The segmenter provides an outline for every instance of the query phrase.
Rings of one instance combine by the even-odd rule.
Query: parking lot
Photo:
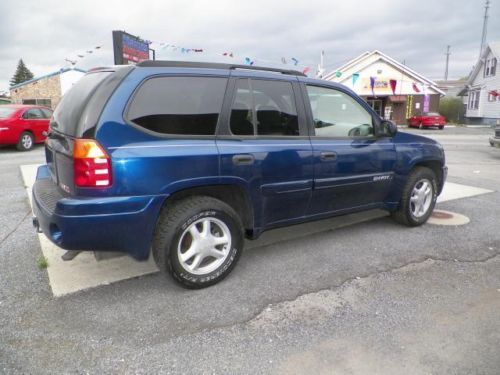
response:
[[[444,145],[449,169],[448,182],[493,191],[438,203],[437,208],[466,216],[471,222],[461,226],[428,224],[412,229],[397,225],[383,212],[375,211],[272,231],[248,246],[233,273],[224,281],[210,288],[195,291],[182,289],[169,278],[156,272],[55,297],[46,270],[37,268],[37,261],[42,255],[40,242],[31,225],[31,211],[20,166],[44,163],[43,147],[39,146],[32,152],[20,153],[11,148],[0,149],[0,188],[2,192],[0,226],[0,373],[114,373],[265,374],[269,373],[360,374],[498,374],[500,367],[498,349],[500,342],[500,234],[497,210],[500,205],[500,150],[489,146],[490,128],[449,127],[444,130],[401,130],[433,137]]]

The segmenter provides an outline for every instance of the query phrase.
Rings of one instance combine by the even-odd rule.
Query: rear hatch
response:
[[[91,139],[95,137],[96,126],[101,113],[107,101],[116,87],[130,69],[129,67],[119,69],[119,73],[112,70],[96,70],[85,75],[65,94],[54,112],[50,125],[50,131],[46,143],[45,149],[47,165],[53,181],[65,192],[73,195],[77,193],[74,182],[74,166],[73,155],[75,140],[79,138]]]

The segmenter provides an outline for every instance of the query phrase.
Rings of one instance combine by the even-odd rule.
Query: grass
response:
[[[48,260],[45,256],[42,256],[37,259],[37,265],[40,270],[46,269],[49,265]]]

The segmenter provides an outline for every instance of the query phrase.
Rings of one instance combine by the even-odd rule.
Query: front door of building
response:
[[[367,101],[368,103],[378,115],[382,117],[384,116],[383,109],[383,103],[381,99],[368,99]]]

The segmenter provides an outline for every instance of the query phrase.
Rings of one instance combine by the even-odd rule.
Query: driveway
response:
[[[452,128],[443,130],[408,130],[438,139],[445,146],[450,182],[495,190],[491,193],[439,203],[437,208],[466,215],[471,223],[461,226],[428,225],[410,229],[395,224],[386,216],[378,214],[376,219],[365,221],[359,215],[357,223],[332,230],[322,222],[300,226],[274,231],[246,250],[234,272],[220,284],[203,290],[191,291],[180,288],[169,277],[156,273],[56,298],[52,294],[46,270],[38,270],[36,262],[41,255],[40,243],[32,228],[29,205],[18,166],[43,162],[43,149],[39,147],[31,153],[19,153],[11,149],[0,149],[0,188],[2,192],[0,224],[0,373],[93,373],[286,374],[498,374],[500,367],[500,230],[497,210],[500,205],[500,150],[489,147],[490,129]]]

